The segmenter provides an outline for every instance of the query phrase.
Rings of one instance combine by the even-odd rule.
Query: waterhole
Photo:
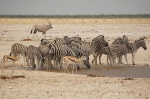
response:
[[[77,74],[86,75],[92,74],[95,75],[109,77],[125,77],[140,78],[150,78],[150,66],[95,66],[90,69],[85,68],[87,67],[81,68],[80,67],[80,71],[79,69]],[[45,70],[43,71],[50,72],[64,73],[64,70],[62,69],[53,69],[49,70]],[[13,69],[17,70],[15,69],[25,69],[26,71],[26,68],[22,68],[22,67],[17,66]],[[69,69],[70,73],[72,69],[70,67]],[[9,67],[10,70],[13,67]]]

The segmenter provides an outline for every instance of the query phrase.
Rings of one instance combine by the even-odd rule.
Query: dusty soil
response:
[[[102,99],[109,99],[107,98],[116,99],[145,99],[150,99],[150,92],[149,94],[150,87],[150,78],[136,78],[114,77],[108,77],[88,75],[70,74],[51,72],[41,71],[37,71],[17,70],[17,66],[23,66],[23,60],[21,59],[16,62],[15,73],[12,74],[11,69],[7,67],[13,64],[9,60],[3,74],[0,67],[0,99],[25,99],[23,98],[32,99],[36,98],[41,99],[55,99],[53,98],[61,99],[65,98],[72,99],[80,98],[80,99],[84,98],[88,99],[92,98],[97,99],[101,98]],[[47,31],[47,39],[58,37],[69,36],[76,36],[78,35],[83,38],[83,40],[91,41],[95,37],[99,35],[104,35],[106,39],[110,43],[118,37],[122,37],[122,35],[127,35],[131,43],[141,37],[146,37],[145,41],[147,45],[147,50],[140,48],[137,53],[135,61],[137,65],[135,66],[149,66],[150,62],[150,24],[83,24],[79,24],[54,24],[52,30]],[[35,24],[0,24],[0,47],[1,45],[0,54],[0,58],[1,60],[3,55],[9,55],[11,46],[15,43],[21,43],[25,45],[32,45],[39,46],[40,42],[37,38],[33,39],[30,33],[31,28]],[[102,56],[102,63],[106,66],[106,56]],[[131,67],[132,66],[131,55],[128,55],[128,59]],[[14,78],[12,77],[17,75],[22,75],[26,78]],[[38,33],[39,38],[43,33]],[[3,80],[4,75],[7,77]],[[122,62],[127,63],[124,61],[124,57]],[[90,56],[90,60],[93,58]]]

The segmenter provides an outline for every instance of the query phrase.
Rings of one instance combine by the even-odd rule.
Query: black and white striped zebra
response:
[[[106,55],[107,55],[107,62],[109,65],[109,60],[111,65],[112,65],[112,61],[111,57],[112,59],[112,54],[110,50],[110,47],[109,46],[111,46],[117,44],[123,44],[123,38],[118,38],[114,41],[107,47],[103,47],[102,50],[102,52],[99,56],[99,60],[101,64],[101,58],[103,54]]]
[[[43,69],[43,64],[44,60],[41,52],[39,48],[32,45],[30,45],[28,46],[27,55],[27,61],[29,68],[31,64],[32,69],[35,69],[35,66],[37,70],[39,70]],[[36,63],[37,61],[37,65]]]
[[[14,43],[11,47],[10,57],[11,55],[17,57],[18,55],[22,55],[24,60],[24,62],[23,66],[25,66],[25,59],[27,55],[27,51],[28,47],[22,44],[18,43]]]
[[[49,47],[50,63],[53,59],[57,61],[56,62],[57,64],[59,59],[59,63],[61,67],[61,62],[63,57],[66,56],[72,56],[76,57],[76,54],[75,53],[68,45],[64,44],[50,43],[49,43],[45,45]]]
[[[125,36],[123,36],[123,43],[121,44],[114,44],[110,46],[110,50],[112,54],[113,58],[112,56],[113,62],[114,63],[116,64],[116,60],[115,62],[116,56],[119,60],[118,61],[118,65],[121,61],[121,59],[124,54],[127,64],[128,65],[127,55],[129,46],[129,42],[127,37]]]
[[[137,40],[133,43],[129,43],[129,46],[128,53],[131,53],[132,55],[132,62],[134,66],[135,64],[135,55],[138,49],[141,47],[145,50],[147,49],[146,42],[145,44],[144,38],[139,38],[141,39]]]
[[[82,41],[80,46],[78,47],[82,49],[85,54],[86,54],[89,58],[90,54],[92,54],[91,43],[91,42]]]
[[[100,35],[98,36],[92,40],[91,47],[92,53],[94,57],[94,59],[92,60],[92,64],[94,61],[96,65],[97,63],[97,59],[98,55],[102,54],[102,49],[103,47],[107,47],[108,45],[108,43],[105,39],[103,35]],[[101,65],[101,62],[100,63]]]

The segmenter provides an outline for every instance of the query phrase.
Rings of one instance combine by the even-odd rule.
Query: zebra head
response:
[[[89,70],[91,67],[90,63],[89,62],[89,57],[87,56],[83,56],[81,57],[83,60],[84,65],[86,65]]]
[[[147,48],[146,44],[144,40],[145,39],[141,37],[139,40],[135,41],[135,43],[136,43],[138,48],[141,47],[145,50],[147,50]]]
[[[50,41],[44,38],[42,39],[41,40],[41,45],[45,45],[49,43]]]

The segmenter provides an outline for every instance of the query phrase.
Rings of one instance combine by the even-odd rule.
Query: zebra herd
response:
[[[26,62],[28,67],[28,69],[39,69],[37,70],[46,69],[61,68],[63,64],[62,63],[63,57],[68,56],[77,57],[75,58],[80,58],[83,56],[87,57],[87,60],[83,62],[85,66],[89,69],[91,68],[91,66],[89,60],[89,56],[93,54],[93,58],[92,63],[97,64],[97,59],[99,56],[99,62],[101,65],[101,58],[103,54],[107,55],[107,63],[111,65],[116,65],[122,64],[122,56],[124,55],[128,66],[128,62],[127,55],[128,53],[132,53],[132,62],[135,66],[135,54],[140,47],[141,47],[145,50],[147,49],[146,44],[143,37],[137,40],[133,43],[129,43],[128,37],[124,35],[122,38],[118,38],[111,44],[108,43],[105,38],[104,35],[100,35],[96,37],[90,42],[84,41],[83,41],[81,37],[70,37],[66,36],[62,38],[56,38],[52,40],[45,39],[41,39],[41,44],[40,42],[39,47],[35,47],[34,45],[26,46],[22,44],[18,43],[16,43],[11,46],[11,50],[10,55],[15,56],[22,55],[24,58],[24,66]],[[116,58],[118,58],[118,63],[116,64]]]

